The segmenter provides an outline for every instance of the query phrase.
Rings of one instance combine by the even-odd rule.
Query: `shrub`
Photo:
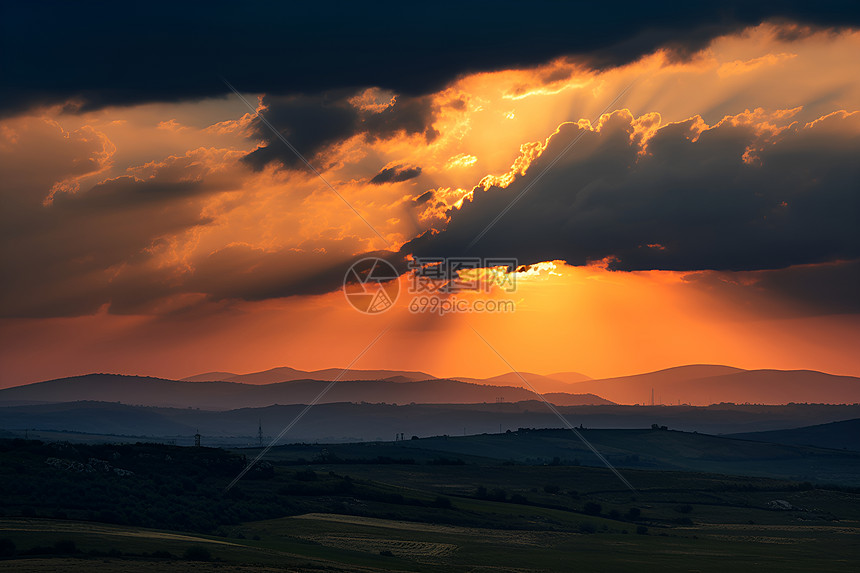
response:
[[[587,502],[584,506],[583,510],[586,514],[593,515],[598,515],[602,512],[602,507],[600,504],[593,502]]]
[[[16,553],[16,547],[13,541],[7,538],[2,538],[0,541],[0,558],[5,557],[13,557]]]
[[[648,533],[648,529],[647,527],[643,525],[639,525],[636,529],[636,533],[640,535],[647,535]]]
[[[438,508],[449,509],[453,506],[450,498],[443,496],[437,496],[433,502],[433,506]]]
[[[62,554],[73,554],[79,552],[74,541],[70,539],[62,539],[54,542],[54,548],[57,553]]]
[[[579,529],[580,533],[587,534],[592,534],[596,533],[596,529],[595,525],[589,522],[585,522],[579,525]]]
[[[317,474],[313,470],[307,469],[309,470],[299,471],[295,473],[295,479],[306,482],[312,481],[316,481],[318,478]]]
[[[559,493],[560,489],[560,486],[548,484],[543,487],[545,493],[551,494],[555,494]]]
[[[200,546],[191,546],[186,549],[183,554],[183,559],[191,561],[211,561],[211,553],[207,548]]]
[[[628,511],[626,516],[630,519],[638,519],[641,515],[641,511],[640,509],[635,507],[631,507]]]
[[[683,504],[675,507],[675,511],[676,511],[683,514],[687,514],[692,512],[693,511],[693,507],[691,505],[687,504]]]

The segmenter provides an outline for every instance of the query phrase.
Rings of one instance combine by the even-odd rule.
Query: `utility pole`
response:
[[[261,419],[259,420],[258,431],[258,438],[259,446],[262,447],[263,441],[263,436],[261,423]]]

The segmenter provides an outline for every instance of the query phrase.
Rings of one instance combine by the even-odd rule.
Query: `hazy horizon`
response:
[[[592,376],[585,372],[572,368],[545,372],[529,370],[516,371],[508,370],[501,370],[479,375],[467,375],[460,373],[452,373],[446,376],[434,374],[431,369],[418,367],[405,368],[368,365],[351,367],[348,371],[362,371],[383,370],[397,372],[405,371],[426,373],[437,379],[448,379],[465,378],[484,380],[513,373],[532,374],[549,377],[553,374],[574,372],[595,380],[625,377],[691,366],[724,366],[738,368],[744,370],[774,370],[791,371],[804,370],[818,372],[835,376],[848,376],[860,378],[860,372],[836,372],[813,368],[782,368],[765,366],[743,367],[733,364],[705,363],[683,363],[647,370],[625,371],[603,376]],[[340,366],[325,365],[312,368],[303,368],[293,365],[280,364],[252,370],[237,371],[226,368],[212,368],[176,374],[159,374],[157,370],[129,371],[115,371],[99,369],[75,371],[59,375],[52,375],[47,378],[42,377],[16,383],[8,383],[4,380],[0,380],[0,388],[4,388],[50,380],[95,374],[112,374],[161,378],[171,380],[180,380],[212,372],[228,373],[240,376],[284,368],[288,368],[308,372],[323,370],[332,370],[341,371],[345,369]]]
[[[0,430],[0,569],[12,571],[392,571],[540,571],[599,570],[840,572],[860,559],[860,65],[860,3],[826,0],[814,2],[603,3],[545,0],[486,2],[206,2],[84,3],[0,1]]]

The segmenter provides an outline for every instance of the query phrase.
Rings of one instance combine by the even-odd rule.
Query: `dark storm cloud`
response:
[[[423,136],[427,141],[431,141],[438,135],[431,125],[435,115],[435,109],[428,97],[401,97],[383,110],[363,109],[349,102],[356,92],[336,92],[330,92],[313,96],[264,96],[263,103],[266,107],[263,113],[268,122],[276,128],[286,140],[314,165],[316,156],[330,146],[360,134],[370,141],[389,138],[398,134]],[[249,154],[244,160],[256,171],[270,163],[277,162],[288,168],[303,167],[301,160],[258,118],[254,118],[251,127],[255,135],[267,143]]]
[[[596,68],[623,64],[661,47],[670,48],[678,59],[703,47],[713,38],[768,19],[783,19],[824,27],[860,25],[860,4],[836,0],[767,2],[739,1],[679,4],[673,2],[583,3],[536,0],[531,2],[333,3],[214,2],[200,3],[161,2],[133,3],[4,2],[0,8],[0,115],[8,115],[36,105],[70,102],[70,109],[216,97],[229,93],[218,76],[227,77],[240,91],[273,94],[302,94],[374,86],[413,96],[434,92],[458,76],[469,72],[535,65],[560,56],[579,56]]]
[[[634,121],[627,111],[614,112],[598,132],[564,123],[538,159],[508,187],[475,188],[473,200],[450,212],[450,221],[444,231],[426,234],[404,245],[403,252],[421,256],[515,256],[522,264],[561,259],[575,266],[606,259],[613,270],[737,271],[769,269],[860,258],[860,127],[860,114],[833,114],[808,126],[795,125],[776,136],[762,135],[755,116],[726,121],[699,134],[695,120],[664,126],[648,142],[644,156],[641,138],[634,136]],[[537,183],[471,248],[467,247],[533,180]],[[546,168],[577,135],[582,139],[550,169]]]
[[[243,169],[214,173],[206,165],[205,152],[166,158],[141,177],[123,176],[78,188],[71,184],[48,195],[54,183],[99,172],[110,159],[110,144],[89,127],[68,133],[54,123],[33,118],[10,121],[11,133],[15,134],[14,144],[0,149],[0,172],[5,173],[0,195],[0,253],[0,263],[3,269],[3,288],[0,292],[0,317],[75,316],[94,312],[107,303],[116,304],[116,309],[138,306],[175,290],[177,281],[153,262],[153,252],[164,245],[165,238],[213,221],[202,214],[201,201],[205,196],[236,188],[235,179],[248,172]],[[212,161],[226,160],[213,155]]]
[[[387,183],[403,182],[418,177],[421,173],[421,167],[412,167],[400,165],[396,165],[388,168],[383,169],[375,176],[370,181],[371,184],[380,185]]]
[[[64,317],[91,314],[105,307],[112,314],[151,314],[202,301],[256,300],[330,292],[342,286],[346,270],[354,260],[377,253],[361,254],[361,242],[355,237],[319,241],[276,249],[263,249],[237,243],[203,254],[183,253],[181,244],[171,243],[172,238],[213,222],[205,207],[210,196],[239,189],[249,171],[242,166],[237,152],[200,149],[154,162],[129,174],[85,185],[111,161],[113,145],[91,127],[69,132],[52,121],[29,117],[10,120],[7,142],[0,151],[0,171],[5,175],[0,194],[0,254],[4,287],[0,293],[0,317]],[[395,252],[379,253],[401,269],[406,269],[403,257]],[[50,191],[57,180],[65,183]]]
[[[860,258],[852,261],[841,261],[811,265],[801,265],[783,269],[730,273],[709,271],[689,274],[685,277],[686,281],[714,292],[719,297],[734,299],[753,299],[757,295],[765,295],[768,299],[778,301],[790,301],[790,305],[781,305],[782,309],[789,309],[791,314],[826,313],[860,313],[860,262]]]
[[[327,146],[341,141],[352,135],[358,130],[360,121],[358,111],[348,101],[346,97],[314,96],[277,97],[267,96],[262,99],[266,109],[263,113],[268,121],[279,130],[284,137],[309,160]],[[258,170],[271,162],[280,161],[285,167],[293,167],[301,165],[301,160],[280,141],[260,119],[255,117],[252,123],[252,129],[256,136],[269,143],[249,154],[245,159],[253,168]]]
[[[346,241],[329,241],[326,254],[312,249],[285,249],[274,251],[267,251],[243,245],[230,246],[215,252],[196,263],[193,275],[182,287],[193,292],[204,292],[211,300],[261,300],[299,295],[315,295],[328,293],[342,288],[347,271],[354,262],[367,257],[375,257],[387,260],[402,273],[406,271],[406,261],[401,255],[387,251],[376,251],[353,255],[349,251],[356,246]]]

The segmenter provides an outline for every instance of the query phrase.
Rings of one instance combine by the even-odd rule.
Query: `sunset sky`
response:
[[[0,387],[89,372],[112,372],[177,378],[212,370],[247,372],[282,366],[310,369],[346,366],[386,327],[391,327],[354,367],[421,370],[439,376],[489,377],[510,370],[476,331],[517,370],[541,373],[576,371],[595,377],[622,375],[693,363],[719,363],[745,368],[811,369],[860,377],[860,12],[835,2],[815,2],[815,8],[759,8],[740,3],[681,11],[536,2],[517,6],[481,3],[408,9],[394,4],[323,7],[153,4],[151,9],[5,5],[0,10],[0,221],[3,279],[0,295]],[[369,316],[352,309],[342,290],[344,273],[355,259],[378,255],[401,267],[409,258],[470,256],[518,259],[517,290],[463,295],[516,301],[514,313],[411,314],[405,274],[394,309]],[[227,86],[226,79],[335,189],[310,170]]]

